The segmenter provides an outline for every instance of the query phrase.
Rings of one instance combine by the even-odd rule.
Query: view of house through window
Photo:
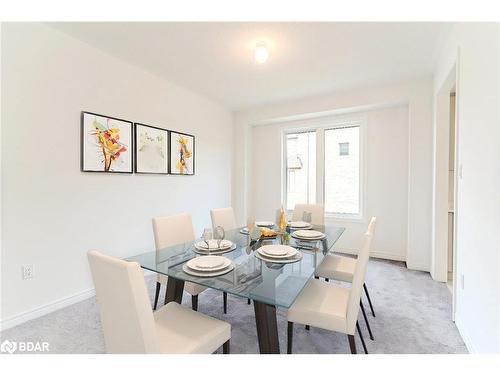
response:
[[[296,203],[323,203],[325,207],[325,212],[342,215],[360,215],[360,128],[358,124],[340,127],[330,128],[320,128],[306,132],[285,133],[286,151],[286,210],[293,210]],[[317,156],[316,149],[317,141],[324,137],[324,148]],[[324,197],[316,197],[316,187],[321,185],[324,181]],[[324,168],[316,169],[317,157],[321,160]]]
[[[309,131],[311,132],[291,133],[286,135],[286,198],[286,209],[293,210],[296,203],[316,203],[316,131]]]
[[[334,213],[355,215],[360,213],[360,204],[359,200],[360,192],[360,177],[359,126],[326,129],[324,133],[325,147],[325,181],[324,196],[325,212]]]

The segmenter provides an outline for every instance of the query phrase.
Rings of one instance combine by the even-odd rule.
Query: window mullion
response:
[[[319,127],[316,131],[316,203],[320,204],[324,204],[324,143],[324,129]]]

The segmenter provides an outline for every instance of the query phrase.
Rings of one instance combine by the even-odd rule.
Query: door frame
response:
[[[459,87],[459,53],[446,78],[437,92],[434,99],[435,107],[435,115],[433,127],[433,191],[432,214],[432,254],[431,275],[435,281],[447,282],[448,276],[448,174],[450,111],[450,94],[455,91],[455,135],[454,166],[453,229],[452,251],[453,257],[452,313],[452,320],[455,321],[457,281],[457,224],[459,219],[458,206],[458,181],[460,177],[459,148],[459,101],[460,96]]]

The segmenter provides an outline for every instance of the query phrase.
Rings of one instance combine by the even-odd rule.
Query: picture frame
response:
[[[171,175],[195,175],[195,156],[196,152],[195,147],[195,135],[184,133],[170,130],[169,133],[169,170]]]
[[[133,124],[131,121],[92,112],[81,111],[81,156],[80,167],[82,172],[119,173],[133,173],[134,154],[133,141]]]
[[[141,123],[134,123],[134,169],[135,173],[144,174],[169,174],[169,130]]]

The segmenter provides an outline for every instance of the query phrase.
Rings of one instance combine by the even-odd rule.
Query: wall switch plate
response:
[[[24,280],[33,279],[34,275],[33,274],[33,266],[31,265],[23,265],[22,268],[22,279]]]

